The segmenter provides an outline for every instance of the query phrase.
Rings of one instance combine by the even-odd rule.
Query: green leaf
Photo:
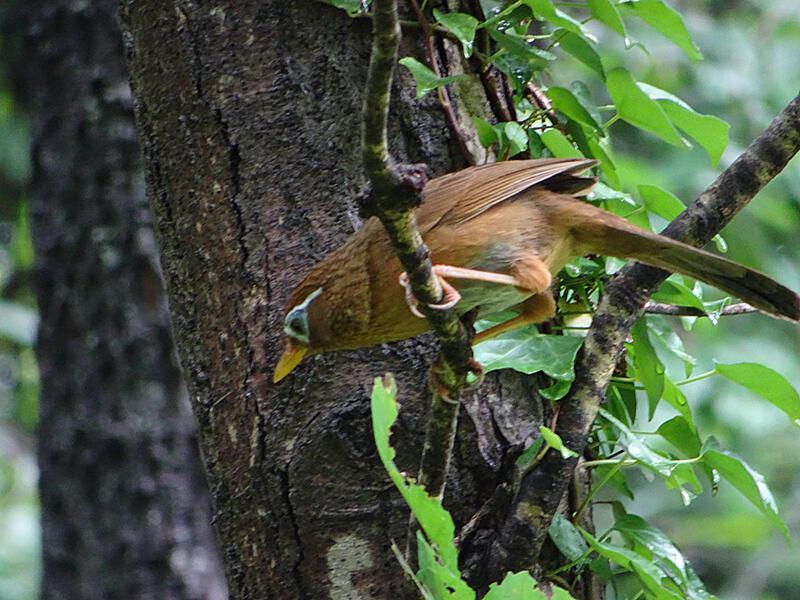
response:
[[[635,434],[624,424],[604,409],[600,409],[600,414],[613,425],[619,431],[620,435],[619,444],[627,450],[630,456],[660,476],[666,479],[670,477],[673,468],[672,461],[668,458],[659,454],[647,446],[640,437]]]
[[[788,544],[789,540],[788,529],[779,517],[776,503],[762,475],[751,467],[737,455],[732,452],[716,448],[716,441],[710,438],[703,453],[703,458],[706,463],[728,481],[746,498],[767,517],[770,522],[783,534]]]
[[[755,363],[747,363],[725,364],[715,362],[715,371],[721,375],[743,386],[766,400],[785,412],[791,421],[796,425],[800,425],[800,395],[784,377],[775,371],[763,365]]]
[[[663,395],[663,399],[674,408],[677,410],[691,429],[695,429],[691,408],[685,396],[680,390],[669,378],[665,377],[665,385]]]
[[[532,128],[527,129],[529,151],[532,158],[542,157],[546,151],[546,147],[542,141],[540,135]]]
[[[555,9],[550,0],[523,0],[526,5],[531,9],[537,19],[546,21],[558,27],[560,27],[576,34],[582,34],[582,27],[580,23],[564,13]]]
[[[681,48],[694,63],[703,58],[702,54],[693,41],[686,27],[680,14],[659,0],[636,0],[631,2],[625,2],[624,6],[631,8],[642,20]]]
[[[322,0],[322,2],[329,4],[337,8],[345,10],[351,16],[353,16],[367,12],[368,7],[372,0],[365,0],[362,4],[362,0]]]
[[[530,80],[535,72],[543,70],[549,66],[549,62],[556,59],[555,55],[547,51],[540,49],[526,39],[512,35],[507,31],[502,33],[495,29],[488,29],[489,34],[492,38],[505,52],[496,56],[492,61],[495,66],[508,76],[514,88],[518,91],[522,91]]]
[[[399,60],[399,63],[409,69],[414,77],[417,85],[417,98],[421,98],[433,89],[453,82],[469,76],[465,74],[443,77],[437,77],[435,73],[429,68],[412,57],[405,57]]]
[[[586,0],[592,15],[599,21],[606,25],[616,32],[626,40],[626,45],[628,44],[627,33],[621,17],[615,5],[609,0]]]
[[[652,295],[652,299],[657,302],[680,306],[684,306],[696,308],[701,311],[705,312],[705,306],[702,301],[687,287],[675,281],[669,280],[665,280],[659,287],[657,292]]]
[[[633,385],[618,385],[614,383],[608,387],[607,398],[607,409],[618,418],[623,420],[627,423],[631,423],[636,419],[637,406],[636,393]]]
[[[544,445],[544,438],[540,435],[531,443],[515,461],[515,465],[521,469],[526,469],[533,464],[539,452]]]
[[[525,60],[519,58],[509,53],[504,53],[494,58],[492,64],[507,76],[512,85],[516,91],[521,92],[526,86],[533,76],[535,70],[542,70],[547,66],[545,61],[538,62]]]
[[[586,542],[577,529],[572,523],[557,513],[553,517],[548,533],[551,539],[562,554],[570,561],[576,561],[586,554],[588,547]]]
[[[517,122],[511,121],[498,124],[498,128],[502,125],[502,130],[505,138],[510,148],[508,155],[509,157],[513,157],[526,149],[528,144],[528,136],[526,130]]]
[[[523,571],[516,573],[507,573],[505,577],[501,583],[494,583],[490,585],[488,593],[483,598],[483,600],[547,600],[547,596],[542,592],[536,589],[537,583],[527,571]],[[565,599],[572,598],[568,594]]]
[[[656,354],[648,336],[646,318],[639,318],[631,330],[634,368],[636,379],[644,385],[647,394],[649,406],[649,418],[652,419],[655,409],[663,394],[665,375],[665,370],[663,365]]]
[[[627,483],[627,479],[624,473],[618,469],[615,470],[616,465],[600,465],[595,470],[598,481],[604,485],[608,485],[617,492],[631,499],[634,499],[634,495]]]
[[[680,416],[675,416],[659,426],[657,433],[660,435],[686,456],[692,458],[699,456],[701,450],[702,444],[696,431],[684,417]]]
[[[564,397],[568,392],[571,387],[571,381],[555,380],[553,384],[546,388],[540,388],[539,393],[542,397],[552,401],[558,400]]]
[[[512,55],[522,60],[530,62],[536,70],[541,70],[536,66],[541,65],[541,69],[547,67],[550,61],[556,61],[556,56],[550,52],[537,47],[534,42],[525,38],[510,34],[508,31],[501,33],[496,30],[490,30],[490,35],[498,44],[502,48]]]
[[[469,58],[472,54],[474,37],[479,21],[471,15],[462,13],[443,13],[434,8],[433,14],[437,21],[444,27],[453,33],[461,42],[464,52],[465,57]]]
[[[490,147],[494,143],[499,141],[499,135],[497,129],[493,125],[478,117],[474,117],[473,122],[477,132],[481,144],[486,148]]]
[[[591,129],[602,134],[603,130],[601,125],[580,102],[571,91],[562,87],[553,86],[547,89],[546,94],[552,102],[552,105],[571,119],[585,125]]]
[[[685,488],[683,484],[688,484],[694,487],[697,491],[701,490],[699,483],[687,465],[676,465],[673,460],[650,448],[641,437],[632,432],[627,426],[605,409],[600,409],[599,413],[619,431],[620,435],[617,443],[627,451],[630,456],[643,466],[665,480],[667,487],[678,491],[684,504],[688,505],[695,496],[691,491]]]
[[[17,271],[24,271],[32,268],[34,263],[34,251],[30,228],[29,211],[29,207],[28,203],[23,203],[20,207],[17,215],[15,227],[15,232],[10,243],[9,248]],[[24,180],[27,181],[27,174]]]
[[[724,121],[712,115],[705,115],[697,112],[681,99],[666,91],[651,85],[639,82],[637,87],[652,100],[656,101],[673,124],[697,141],[707,152],[711,160],[712,166],[716,166],[721,156],[728,144],[728,132],[731,126]]]
[[[672,220],[676,217],[686,208],[682,201],[675,195],[659,187],[652,185],[643,184],[638,186],[637,190],[647,210],[659,216],[668,221]]]
[[[540,431],[547,444],[554,449],[560,452],[562,456],[562,458],[567,459],[571,457],[577,457],[578,454],[565,446],[560,436],[550,429],[545,426],[540,426]]]
[[[714,599],[705,590],[702,583],[694,572],[688,562],[672,541],[667,538],[661,531],[647,523],[644,519],[632,514],[627,514],[618,519],[614,524],[613,528],[640,547],[646,548],[652,555],[654,561],[684,593],[687,599],[693,600]]]
[[[558,30],[553,37],[558,40],[558,45],[566,52],[573,56],[597,74],[601,79],[605,79],[605,73],[601,57],[583,37],[569,31],[564,31]]]
[[[558,129],[550,129],[539,135],[542,141],[555,157],[566,158],[582,158],[582,154],[569,141]]]
[[[648,322],[651,341],[661,343],[665,350],[679,358],[684,364],[686,377],[690,377],[697,362],[695,357],[687,353],[684,347],[682,339],[677,335],[673,329],[666,324],[664,320],[660,319],[651,319]],[[696,295],[696,291],[692,292]],[[695,290],[700,289],[696,287]]]
[[[459,572],[439,562],[439,556],[429,544],[418,529],[417,534],[417,542],[419,570],[417,576],[431,596],[437,600],[475,600],[475,593],[461,577]]]
[[[554,585],[551,588],[552,595],[551,596],[551,600],[576,600],[568,591],[564,589]],[[506,598],[514,598],[512,595]]]
[[[390,429],[398,415],[398,407],[395,400],[396,385],[392,376],[388,374],[383,378],[376,378],[371,397],[371,405],[374,436],[379,455],[387,472],[415,515],[426,536],[436,548],[437,554],[443,565],[452,571],[458,573],[457,552],[454,543],[454,525],[450,514],[443,509],[438,499],[428,495],[424,488],[414,483],[413,479],[401,473],[394,462],[395,450],[389,443]]]
[[[658,103],[652,100],[643,92],[625,68],[619,67],[609,72],[606,81],[609,92],[620,117],[635,126],[655,134],[668,143],[681,147],[687,147],[688,143],[679,135],[672,123]]]
[[[585,109],[596,123],[602,123],[603,119],[593,99],[589,87],[583,82],[579,80],[574,80],[569,85],[568,89],[581,106]],[[601,127],[598,133],[602,138],[606,136],[605,132]]]
[[[662,583],[662,579],[666,574],[651,561],[635,551],[601,542],[585,531],[580,530],[584,537],[592,548],[602,556],[616,563],[625,570],[635,573],[653,597],[659,600],[681,600],[679,596],[666,589]]]
[[[479,344],[474,350],[475,359],[483,365],[485,372],[506,368],[510,368],[528,374],[541,371],[558,380],[574,380],[574,360],[578,349],[583,342],[582,338],[567,336],[537,334],[533,327],[524,327]]]
[[[606,179],[610,184],[616,187],[620,187],[621,183],[614,163],[608,152],[609,148],[608,144],[591,136],[588,140],[588,144],[590,151],[590,156],[601,161],[602,169]],[[605,136],[605,132],[602,134]]]

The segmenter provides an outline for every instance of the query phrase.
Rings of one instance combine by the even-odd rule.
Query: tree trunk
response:
[[[207,486],[200,464],[189,403],[173,348],[156,247],[146,200],[119,29],[112,0],[78,3],[65,0],[28,2],[23,8],[27,42],[25,74],[27,102],[33,118],[33,181],[30,211],[36,255],[36,291],[42,318],[37,350],[42,382],[39,454],[43,547],[42,598],[98,599],[125,598],[222,599],[227,594],[210,521]]]
[[[304,270],[340,243],[357,227],[356,197],[364,184],[359,143],[362,95],[370,46],[370,23],[321,3],[252,0],[210,7],[184,1],[142,0],[120,3],[140,140],[144,151],[148,187],[171,305],[176,338],[187,377],[215,505],[215,526],[222,545],[232,598],[398,598],[404,594],[403,574],[389,548],[393,539],[403,548],[408,522],[406,507],[380,464],[373,442],[368,399],[374,377],[391,370],[398,379],[402,409],[393,438],[401,468],[415,473],[425,428],[425,378],[434,348],[430,336],[368,350],[343,352],[309,359],[278,386],[271,383],[272,370],[280,353],[284,301]],[[508,478],[509,450],[529,440],[542,421],[541,405],[528,381],[508,373],[491,381],[464,404],[472,419],[462,417],[445,500],[459,527],[465,524]],[[434,93],[417,101],[409,72],[400,69],[396,78],[389,143],[397,160],[427,163],[436,175],[463,166],[464,158],[450,152],[449,131]],[[478,557],[484,525],[473,523],[468,545]],[[401,53],[419,56],[418,39],[406,41]]]

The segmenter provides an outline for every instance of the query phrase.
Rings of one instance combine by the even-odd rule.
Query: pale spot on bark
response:
[[[329,549],[327,555],[327,562],[329,579],[331,583],[330,596],[331,600],[358,600],[370,598],[368,590],[360,590],[358,586],[360,575],[364,576],[362,581],[367,582],[371,580],[368,572],[372,570],[375,564],[372,552],[368,543],[363,539],[353,534],[347,534],[339,537]]]

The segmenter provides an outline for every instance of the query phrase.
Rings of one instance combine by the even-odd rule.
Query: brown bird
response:
[[[587,159],[538,159],[503,162],[469,168],[428,181],[423,190],[421,203],[415,210],[418,225],[448,298],[442,305],[454,305],[461,314],[478,306],[481,317],[511,308],[519,315],[476,336],[475,344],[526,324],[545,321],[554,315],[555,303],[549,287],[553,278],[571,258],[593,253],[628,258],[699,279],[744,300],[765,313],[796,322],[800,321],[800,296],[765,275],[721,257],[639,228],[626,220],[575,198],[589,192],[596,179],[576,175],[598,163]],[[412,313],[414,299],[397,282],[404,283],[403,270],[380,221],[371,217],[359,231],[310,270],[289,296],[284,321],[286,348],[275,369],[274,382],[284,378],[305,356],[330,351],[360,348],[413,337],[429,329],[428,321]]]

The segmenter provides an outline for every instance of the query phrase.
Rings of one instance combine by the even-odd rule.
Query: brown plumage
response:
[[[572,258],[590,253],[629,258],[699,279],[734,295],[766,313],[796,322],[800,321],[800,296],[763,274],[710,253],[646,231],[617,216],[575,198],[591,189],[595,179],[576,175],[597,162],[584,159],[541,159],[497,163],[465,169],[427,182],[421,204],[414,212],[434,264],[513,276],[515,285],[493,283],[481,280],[481,273],[466,273],[471,278],[444,276],[462,295],[455,308],[462,313],[478,306],[482,316],[513,307],[521,315],[477,337],[477,342],[528,323],[540,322],[553,316],[555,305],[549,287],[551,278]],[[397,278],[403,270],[379,221],[373,217],[340,247],[311,268],[289,297],[285,317],[286,349],[275,371],[275,381],[283,378],[307,354],[364,347],[412,337],[430,329],[427,321],[412,314]]]

